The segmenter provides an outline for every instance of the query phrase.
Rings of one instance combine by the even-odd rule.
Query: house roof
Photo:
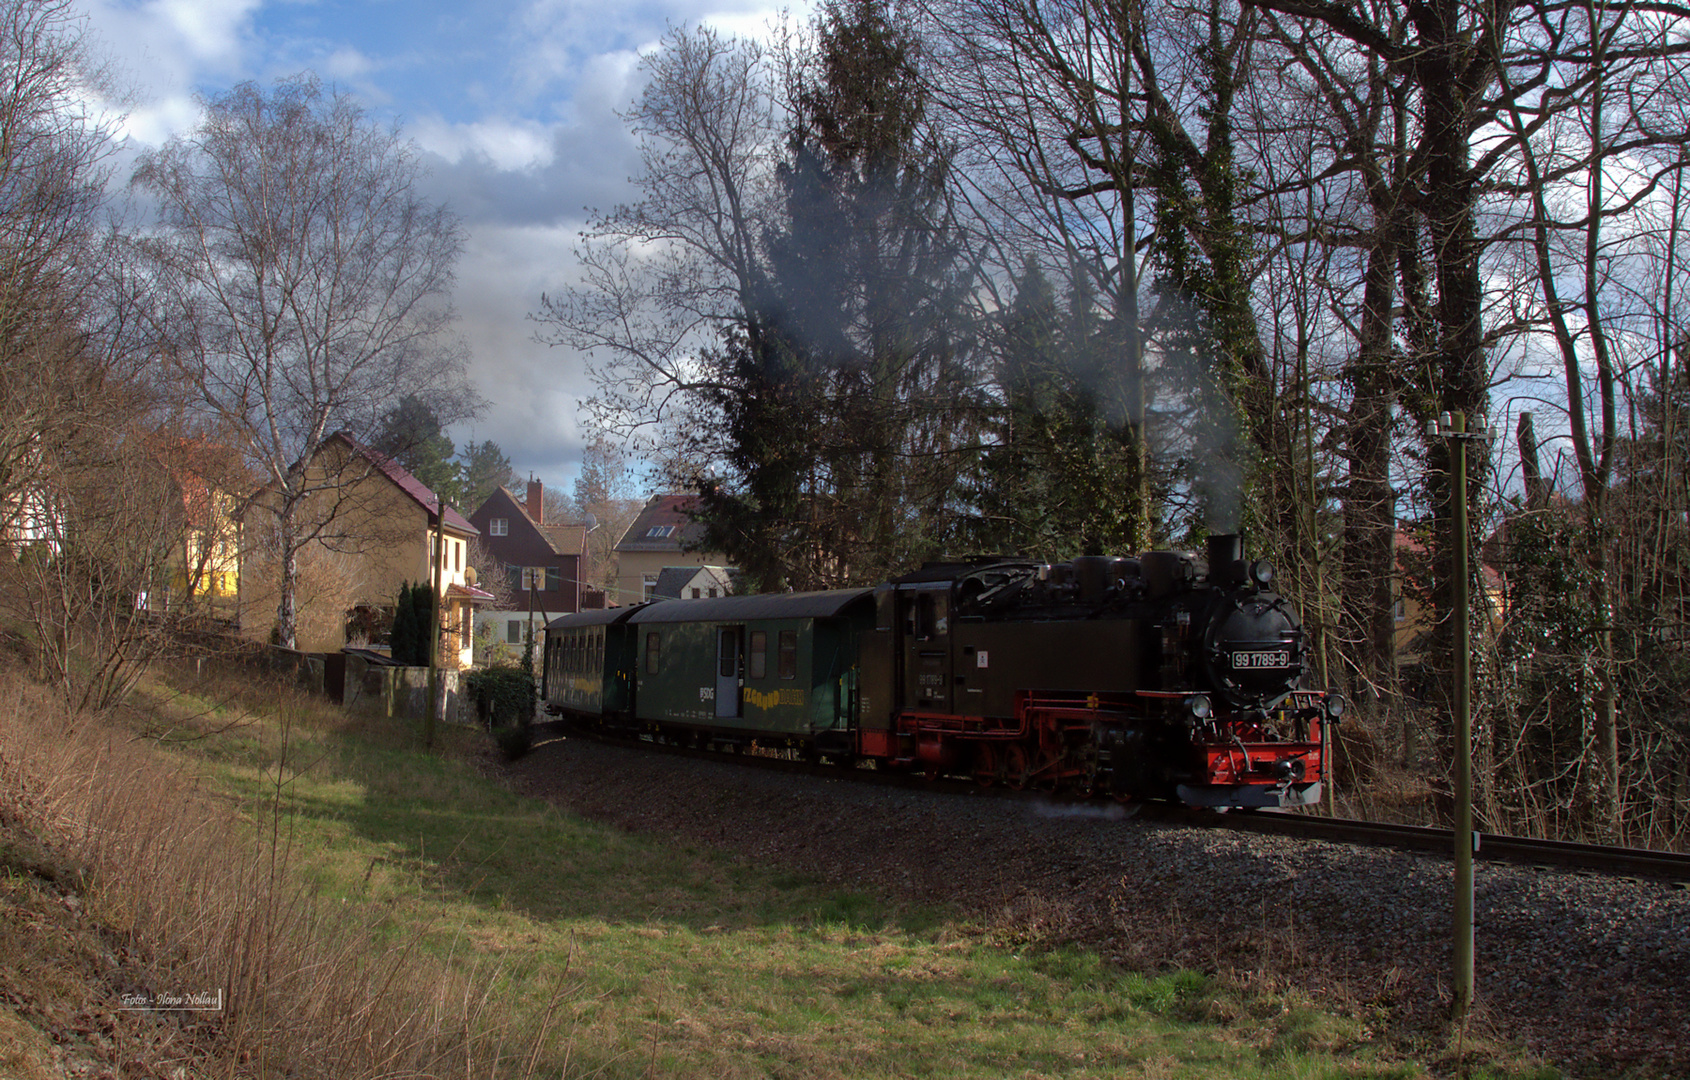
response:
[[[512,512],[528,523],[556,555],[563,556],[580,556],[584,553],[587,525],[576,523],[542,524],[535,521],[528,511],[526,502],[518,497],[506,487],[500,486],[473,514],[479,517],[489,504],[502,495],[509,502]]]
[[[452,583],[447,586],[446,592],[447,598],[458,599],[466,599],[476,603],[490,602],[496,599],[493,594],[474,586]]]
[[[689,494],[660,494],[649,500],[615,546],[616,552],[681,552],[685,546],[698,544],[703,539],[704,527],[692,520],[690,513],[697,505],[697,496]]]
[[[652,589],[651,595],[653,599],[670,598],[685,598],[685,590],[696,585],[699,589],[716,588],[722,590],[724,594],[732,586],[729,568],[708,566],[663,567]]]
[[[342,441],[355,452],[373,464],[431,516],[438,512],[441,502],[436,494],[396,461],[360,442],[344,430],[330,438]],[[443,516],[443,528],[471,536],[479,534],[479,530],[454,508],[447,504]]]

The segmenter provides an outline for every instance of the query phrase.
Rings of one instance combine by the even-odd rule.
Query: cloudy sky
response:
[[[572,278],[572,246],[590,208],[607,208],[629,196],[627,181],[636,164],[633,144],[616,116],[639,92],[638,56],[652,49],[669,24],[708,24],[732,32],[764,34],[771,17],[771,0],[504,0],[81,0],[95,49],[107,57],[136,96],[123,129],[133,145],[155,145],[197,123],[197,97],[215,95],[248,78],[267,84],[307,69],[360,97],[375,118],[397,120],[429,158],[429,194],[450,205],[462,219],[469,239],[458,269],[459,328],[473,352],[471,375],[490,406],[475,423],[452,431],[458,443],[492,438],[519,470],[566,489],[576,474],[580,441],[578,403],[588,388],[579,357],[532,342],[535,325],[527,319],[544,291],[554,292]]]

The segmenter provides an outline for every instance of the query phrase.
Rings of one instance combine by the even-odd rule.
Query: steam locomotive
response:
[[[1302,687],[1308,662],[1305,634],[1290,603],[1272,590],[1272,566],[1244,558],[1240,536],[1212,536],[1204,556],[1159,550],[1132,557],[1081,557],[1057,565],[999,557],[936,563],[869,589],[673,600],[563,616],[546,626],[544,694],[547,711],[585,727],[657,741],[731,749],[774,749],[836,762],[974,778],[983,784],[1063,790],[1128,800],[1167,799],[1205,807],[1300,806],[1319,802],[1327,733],[1344,712],[1339,695]]]

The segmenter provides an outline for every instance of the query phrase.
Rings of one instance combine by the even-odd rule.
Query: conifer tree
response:
[[[395,662],[408,665],[416,649],[415,644],[419,629],[412,585],[407,581],[402,583],[397,596],[395,614],[390,636],[390,653]]]

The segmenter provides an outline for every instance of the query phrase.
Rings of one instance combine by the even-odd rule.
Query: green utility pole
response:
[[[431,514],[433,530],[433,556],[431,602],[429,625],[429,664],[427,713],[424,722],[424,747],[431,749],[435,739],[439,700],[439,667],[441,592],[441,583],[444,560],[443,500],[437,500],[435,511]]]
[[[1465,414],[1444,412],[1439,419],[1426,422],[1427,436],[1446,438],[1450,450],[1452,474],[1452,529],[1454,613],[1453,671],[1454,787],[1454,838],[1453,1017],[1464,1019],[1474,996],[1474,899],[1473,860],[1478,838],[1473,829],[1471,785],[1471,675],[1469,535],[1467,507],[1467,443],[1486,439],[1486,434],[1467,431]]]

